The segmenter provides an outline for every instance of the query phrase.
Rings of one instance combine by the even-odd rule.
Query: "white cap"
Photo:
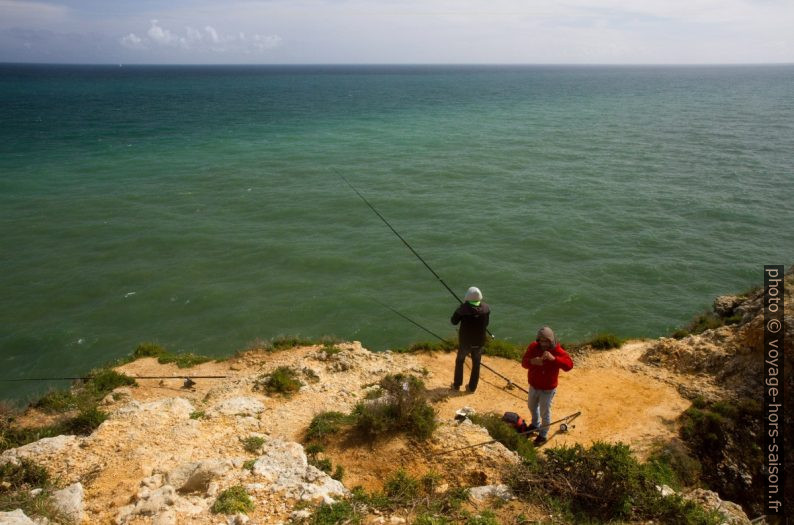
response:
[[[482,300],[482,294],[479,288],[472,286],[466,292],[464,300],[469,301],[476,302]]]

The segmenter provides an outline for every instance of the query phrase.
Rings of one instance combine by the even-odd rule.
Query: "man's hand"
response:
[[[549,351],[545,351],[541,356],[542,360],[554,360],[555,358]]]
[[[539,366],[543,364],[543,360],[544,361],[542,357],[534,357],[536,358],[531,358],[530,361],[531,364]]]

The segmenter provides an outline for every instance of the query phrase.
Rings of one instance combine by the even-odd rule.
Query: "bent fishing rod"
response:
[[[459,303],[463,305],[463,301],[447,284],[403,237],[374,206],[340,173],[334,169],[337,174],[387,226],[424,265]],[[495,338],[492,332],[486,328],[486,331],[491,338]]]
[[[438,335],[402,313],[388,305],[374,298],[373,299],[374,301],[411,323],[453,348],[455,345],[451,342]],[[528,394],[527,390],[514,383],[513,381],[487,365],[481,361],[480,365],[504,380],[508,383],[508,387],[514,387]]]

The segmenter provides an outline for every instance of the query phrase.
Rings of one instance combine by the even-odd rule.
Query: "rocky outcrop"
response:
[[[704,489],[696,489],[683,495],[683,497],[700,505],[708,510],[715,510],[721,515],[724,521],[722,523],[728,525],[750,525],[751,521],[741,507],[735,503],[722,500],[716,492],[711,491]]]

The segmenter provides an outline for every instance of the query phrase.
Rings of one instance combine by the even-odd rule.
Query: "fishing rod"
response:
[[[337,174],[368,206],[389,228],[405,245],[424,265],[449,292],[461,305],[463,302],[451,288],[446,283],[398,232],[392,226],[380,212],[341,174],[337,170]]]
[[[157,379],[161,380],[170,379],[178,379],[183,380],[183,384],[182,388],[189,389],[193,387],[196,383],[195,379],[220,379],[229,377],[230,376],[210,375],[204,376],[125,376],[134,379]],[[39,378],[26,378],[0,379],[0,382],[13,382],[36,381],[58,381],[62,380],[81,381],[87,381],[93,378],[89,376],[87,377],[61,377]]]
[[[47,381],[70,380],[81,380],[86,381],[94,378],[92,376],[85,377],[60,377],[38,378],[24,378],[0,379],[0,382],[13,382],[36,381]],[[134,379],[213,379],[228,378],[229,376],[210,375],[204,376],[124,376]]]
[[[438,335],[402,313],[388,305],[385,304],[373,297],[373,300],[403,318],[451,347],[455,347],[455,345],[451,342]],[[480,365],[506,381],[508,388],[514,387],[528,394],[528,391],[517,385],[511,380],[481,361]]]
[[[463,301],[416,251],[404,238],[372,204],[340,173],[334,169],[337,174],[391,230],[405,245],[424,265],[459,303],[463,305]],[[495,338],[494,334],[486,328],[486,331],[491,338]]]

